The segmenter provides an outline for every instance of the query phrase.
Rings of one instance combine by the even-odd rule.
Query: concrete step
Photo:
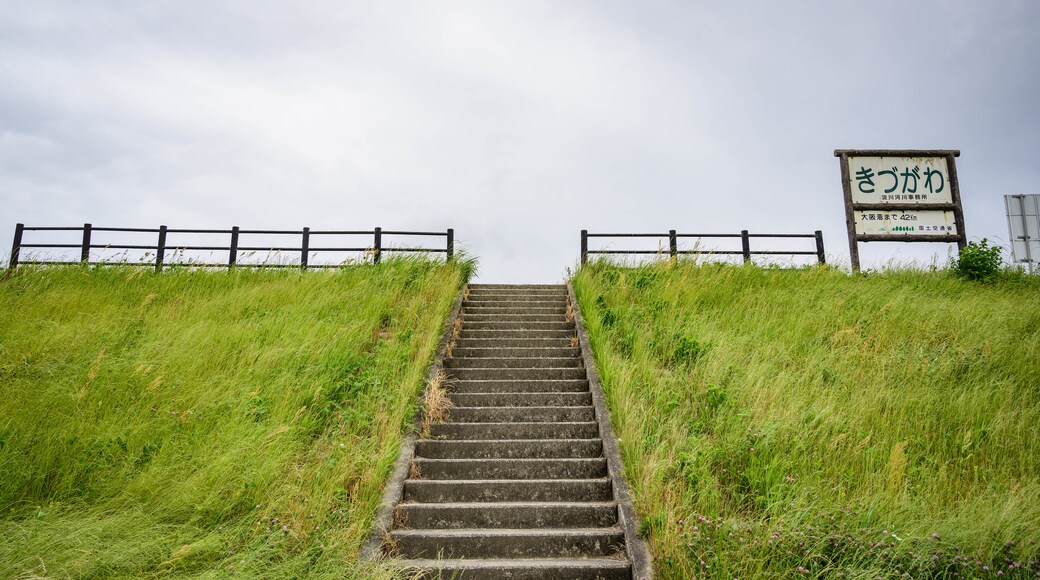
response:
[[[555,301],[568,299],[566,292],[535,290],[488,291],[482,290],[473,290],[466,297],[467,300],[481,301],[522,301],[526,300],[537,301]]]
[[[565,559],[561,558],[541,559],[478,559],[468,558],[453,560],[412,559],[396,560],[397,565],[405,569],[411,578],[411,574],[418,574],[417,578],[422,580],[477,579],[529,580],[631,580],[630,563],[626,560],[607,558],[587,558]]]
[[[560,317],[558,321],[542,321],[538,320],[530,321],[523,320],[511,321],[503,321],[496,318],[495,320],[473,320],[464,316],[463,319],[462,329],[467,330],[521,330],[525,331],[564,330],[568,330],[574,333],[574,323],[565,321]]]
[[[613,497],[613,489],[609,478],[596,479],[503,480],[407,480],[404,484],[403,501],[439,503],[450,502],[575,501],[610,501]]]
[[[503,502],[481,503],[404,503],[397,505],[395,521],[403,528],[448,529],[482,528],[487,529],[522,528],[597,528],[610,527],[617,524],[617,504],[611,501],[605,502]]]
[[[451,392],[448,397],[456,407],[518,407],[541,406],[592,406],[592,397],[590,392],[565,393],[463,393]]]
[[[622,552],[624,548],[624,538],[621,530],[612,528],[592,528],[588,529],[483,529],[448,530],[416,529],[391,531],[390,536],[397,553],[403,558],[546,558],[561,557],[582,558],[602,556],[613,556]]]
[[[564,340],[562,345],[549,347],[543,346],[539,347],[527,346],[470,347],[455,345],[451,351],[451,358],[488,357],[537,357],[556,358],[567,357],[574,358],[582,356],[578,347],[571,347]]]
[[[471,313],[464,311],[462,314],[463,325],[475,322],[495,322],[499,323],[518,322],[528,323],[537,322],[553,323],[554,322],[566,322],[565,314],[549,313],[492,314],[476,313]]]
[[[506,289],[544,290],[554,290],[566,292],[566,285],[562,284],[520,284],[498,283],[480,283],[467,285],[470,290]]]
[[[467,302],[463,302],[463,315],[470,315],[478,314],[485,315],[521,315],[544,314],[566,317],[567,308],[565,303],[555,305],[551,303],[541,302],[520,303],[524,306],[510,306],[508,302]]]
[[[522,296],[531,296],[554,297],[567,298],[567,292],[565,288],[481,288],[471,287],[468,292],[467,298],[473,299],[477,297]]]
[[[590,406],[584,407],[572,407],[551,406],[547,407],[450,407],[447,411],[449,422],[472,423],[531,422],[586,422],[595,420],[594,408]]]
[[[549,338],[525,338],[492,337],[488,338],[455,338],[453,351],[459,348],[490,349],[533,348],[537,349],[576,348],[569,337]]]
[[[463,380],[455,379],[444,383],[450,393],[488,393],[499,392],[504,393],[527,392],[586,392],[590,389],[587,379],[533,380]]]
[[[591,439],[599,437],[598,424],[592,420],[582,422],[524,422],[478,423],[435,423],[430,425],[430,437],[434,439],[453,440],[482,440],[535,439]]]
[[[559,357],[466,357],[452,356],[444,360],[444,366],[449,369],[462,368],[472,368],[495,369],[503,368],[512,369],[560,368],[581,367],[582,359],[576,356]]]
[[[418,471],[419,475],[418,479],[429,480],[539,479],[586,479],[601,478],[607,475],[606,460],[602,458],[505,459],[442,459],[414,458],[411,463]]]
[[[575,367],[571,368],[446,368],[448,377],[460,380],[541,380],[586,379],[586,373],[584,368]]]
[[[536,307],[562,307],[565,311],[569,302],[565,296],[553,297],[523,296],[516,299],[501,299],[481,297],[465,299],[462,304],[463,308],[487,306],[490,307],[515,307],[519,308]]]
[[[569,339],[576,335],[574,328],[552,329],[541,329],[535,328],[529,329],[519,328],[497,329],[493,328],[477,329],[462,327],[457,340],[478,339],[514,340],[519,339],[531,340],[538,339]]]
[[[523,459],[540,458],[593,458],[602,456],[602,441],[596,437],[592,439],[532,439],[480,441],[476,440],[453,440],[423,439],[416,442],[415,457],[435,459],[502,459],[519,458]]]

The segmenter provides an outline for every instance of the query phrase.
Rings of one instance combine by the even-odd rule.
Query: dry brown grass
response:
[[[430,382],[425,391],[423,403],[423,416],[421,424],[421,437],[429,438],[431,424],[445,421],[448,417],[448,410],[452,405],[444,385],[446,377],[443,371],[439,371]]]

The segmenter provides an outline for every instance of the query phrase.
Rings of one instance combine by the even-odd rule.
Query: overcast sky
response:
[[[0,238],[7,249],[16,221],[34,225],[75,225],[212,227],[454,229],[460,244],[480,259],[481,282],[555,282],[578,257],[579,231],[802,232],[823,229],[832,259],[848,261],[837,148],[956,148],[968,236],[1007,241],[1003,194],[1040,192],[1040,3],[1035,0],[712,2],[507,2],[177,1],[153,2],[0,0]],[[948,245],[866,244],[864,265],[947,255]]]

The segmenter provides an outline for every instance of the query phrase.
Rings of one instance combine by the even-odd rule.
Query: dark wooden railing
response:
[[[738,234],[697,234],[677,233],[675,229],[663,234],[653,233],[590,233],[586,230],[581,230],[581,263],[586,264],[589,254],[614,255],[667,255],[673,258],[683,255],[740,255],[747,264],[754,255],[811,255],[816,257],[819,264],[826,264],[822,231],[818,230],[811,234],[751,234],[747,229]],[[630,250],[588,249],[588,238],[668,238],[668,250]],[[803,238],[815,240],[815,250],[759,250],[751,248],[751,238]],[[742,250],[679,249],[678,242],[680,238],[741,238]]]
[[[442,232],[382,230],[378,227],[371,230],[315,230],[305,227],[300,230],[256,230],[242,229],[237,226],[227,229],[193,229],[169,228],[164,225],[157,228],[134,228],[96,227],[89,223],[73,227],[29,227],[19,223],[16,227],[9,264],[11,270],[21,264],[51,265],[80,263],[85,264],[122,264],[153,267],[160,272],[165,265],[184,265],[194,267],[272,267],[327,268],[339,267],[339,264],[309,264],[309,255],[319,252],[363,252],[372,256],[373,263],[379,263],[383,252],[444,253],[449,261],[454,257],[454,231],[450,228]],[[155,253],[155,258],[146,262],[91,261],[91,249],[141,250]],[[238,256],[239,251],[278,252],[299,253],[299,263],[239,263]],[[383,242],[384,236],[437,236],[447,238],[444,248],[386,246]],[[228,252],[228,261],[223,263],[167,262],[168,252],[213,251]],[[30,248],[66,250],[80,249],[79,262],[72,260],[20,260],[21,250]],[[100,232],[153,234],[157,236],[154,244],[97,243],[93,235]],[[229,245],[195,245],[170,243],[167,237],[172,234],[218,234],[229,235]],[[25,232],[59,232],[82,232],[81,243],[51,243],[45,242],[25,243],[23,239]],[[300,245],[290,247],[276,246],[240,245],[242,235],[270,235],[299,236]],[[342,247],[311,244],[314,236],[368,236],[373,242],[371,246]]]

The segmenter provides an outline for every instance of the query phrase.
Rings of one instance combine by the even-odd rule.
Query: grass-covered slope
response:
[[[378,266],[357,266],[333,272],[264,271],[206,272],[68,268],[20,272],[0,282],[0,577],[142,577],[146,576],[343,577],[372,575],[355,561],[418,396],[447,314],[468,271],[467,265],[390,260]]]
[[[682,263],[626,269],[596,263],[580,270],[573,281],[587,324],[634,494],[660,573],[666,577],[777,577],[792,576],[911,577],[1038,576],[1040,543],[1040,283],[1020,276],[987,285],[964,281],[945,273],[897,272],[853,277],[831,269],[782,270]]]

